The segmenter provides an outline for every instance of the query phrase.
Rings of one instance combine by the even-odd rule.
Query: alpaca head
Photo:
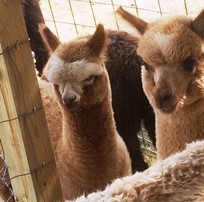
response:
[[[74,111],[74,110],[89,109],[101,103],[105,98],[109,92],[109,87],[108,76],[106,70],[104,66],[104,57],[106,46],[106,37],[105,32],[103,26],[99,23],[95,32],[92,36],[81,38],[62,44],[45,25],[40,25],[39,28],[41,34],[51,53],[51,55],[43,71],[43,77],[49,82],[53,83],[55,87],[56,92],[62,104],[71,110]]]
[[[144,65],[142,69],[143,88],[149,100],[153,107],[158,109],[164,113],[173,113],[180,105],[190,104],[204,96],[204,62],[202,45],[202,41],[204,37],[204,10],[194,21],[186,17],[177,17],[164,19],[148,24],[142,20],[137,18],[121,8],[117,11],[120,15],[137,28],[142,35],[138,45],[138,55],[140,55],[144,61]]]

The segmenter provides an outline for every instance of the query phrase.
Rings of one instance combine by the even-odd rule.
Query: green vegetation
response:
[[[146,130],[142,129],[138,134],[139,140],[140,140],[141,148],[142,149],[145,160],[148,164],[149,165],[153,165],[156,161],[156,151],[148,135],[148,132]]]

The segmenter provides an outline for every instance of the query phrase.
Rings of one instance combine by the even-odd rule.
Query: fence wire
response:
[[[142,18],[147,21],[149,21],[169,15],[176,14],[181,14],[194,16],[196,14],[204,7],[204,1],[196,0],[147,0],[76,0],[40,0],[40,4],[45,20],[48,25],[62,41],[67,41],[71,39],[93,31],[98,23],[100,22],[104,24],[106,28],[117,29],[122,29],[129,30],[115,13],[118,7],[121,6],[137,16]],[[2,162],[0,173],[0,189],[4,188],[5,185],[11,191],[7,201],[11,201],[14,194],[10,186],[10,181],[14,178],[32,174],[33,172],[37,172],[53,162],[44,162],[29,173],[27,173],[13,177],[12,179],[8,178],[7,171],[7,166],[4,157],[0,155],[0,162]],[[156,152],[148,136],[147,132],[143,128],[138,135],[145,158],[150,165],[154,163],[156,159]],[[19,41],[7,50],[3,50],[6,52],[11,48],[15,47],[21,44]],[[12,120],[0,121],[0,124],[7,122]],[[31,114],[25,114],[26,116]]]
[[[153,0],[97,0],[60,0],[62,1],[54,0],[40,0],[40,5],[44,15],[46,23],[48,23],[48,25],[56,34],[60,39],[65,41],[91,32],[92,33],[96,26],[99,22],[104,24],[107,28],[120,29],[124,29],[124,22],[121,22],[121,19],[114,13],[120,5],[130,12],[142,18],[147,21],[151,21],[158,18],[176,14],[195,16],[204,6],[204,1],[196,0]]]
[[[0,191],[1,195],[0,198],[0,202],[12,202],[16,201],[17,202],[18,200],[17,196],[15,196],[13,190],[12,191],[11,181],[17,178],[19,178],[25,176],[36,174],[36,173],[41,171],[47,167],[55,163],[54,159],[47,160],[43,160],[40,164],[35,166],[30,172],[24,173],[23,173],[10,177],[8,173],[8,165],[6,161],[2,142],[0,140]],[[13,67],[17,67],[16,62],[15,64],[15,59],[13,59],[11,52],[18,49],[19,47],[20,46],[26,43],[29,43],[29,39],[27,38],[19,42],[18,40],[13,44],[9,46],[8,46],[0,52],[0,56],[8,54],[7,55],[10,61],[13,65]],[[20,120],[25,119],[25,117],[31,116],[35,116],[38,111],[44,110],[42,106],[37,107],[33,106],[31,110],[23,113],[13,118],[0,120],[0,125],[3,124],[11,122],[16,120]],[[2,197],[7,198],[3,201]],[[20,74],[18,71],[18,73],[20,79]],[[16,68],[17,72],[19,68]],[[3,135],[5,134],[0,134]]]

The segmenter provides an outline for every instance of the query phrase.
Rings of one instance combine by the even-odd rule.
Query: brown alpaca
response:
[[[48,112],[46,114],[56,157],[56,162],[59,176],[61,183],[63,195],[65,199],[73,199],[82,194],[87,194],[98,189],[102,189],[115,178],[125,176],[131,174],[131,164],[129,155],[126,147],[122,139],[117,133],[111,104],[111,93],[109,79],[107,72],[104,66],[104,57],[106,49],[106,35],[102,25],[99,24],[94,34],[90,37],[74,40],[68,43],[62,44],[46,28],[41,27],[41,33],[52,54],[45,67],[43,73],[43,77],[54,86],[55,100],[50,102],[51,92],[47,92],[43,97],[45,107],[45,111],[54,108],[53,110],[57,112],[56,117],[52,114],[50,120]],[[64,118],[56,120],[60,116],[60,109],[63,117]],[[48,89],[50,84],[46,84]],[[62,130],[60,127],[62,120]],[[57,107],[56,100],[59,105]],[[43,84],[40,88],[43,89]]]
[[[140,19],[140,20],[121,8],[119,8],[118,13],[129,22],[137,28],[138,24],[140,29],[138,29],[142,35],[138,45],[138,53],[145,62],[142,73],[143,88],[154,110],[156,118],[156,134],[158,158],[163,159],[176,152],[184,149],[186,144],[198,139],[204,139],[204,56],[203,51],[204,27],[204,11],[194,20],[187,17],[176,17],[159,20],[153,23],[148,24]]]
[[[87,196],[82,196],[73,201],[78,202],[147,202],[204,202],[204,165],[203,167],[204,159],[204,141],[198,141],[187,145],[186,149],[183,151],[158,162],[145,171],[140,173],[136,172],[134,175],[115,180],[112,184],[108,185],[104,191],[100,191],[92,193]]]
[[[155,119],[153,110],[143,91],[141,77],[141,66],[143,61],[141,59],[137,54],[138,37],[136,37],[126,32],[118,30],[107,30],[108,45],[107,48],[105,66],[109,75],[111,85],[112,97],[112,103],[117,130],[125,142],[131,158],[131,163],[133,172],[147,169],[148,165],[144,160],[142,152],[140,148],[140,142],[137,136],[138,133],[141,129],[141,122],[142,122],[155,147]],[[44,23],[43,16],[39,5],[38,0],[21,0],[23,6],[24,16],[29,37],[31,40],[31,49],[35,52],[36,66],[40,76],[48,59],[49,53],[43,41],[38,29],[38,23]]]

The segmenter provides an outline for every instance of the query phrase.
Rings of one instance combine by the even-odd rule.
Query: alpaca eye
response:
[[[189,73],[193,73],[194,69],[195,71],[196,64],[196,60],[192,58],[189,57],[187,58],[184,60],[183,59],[182,66],[183,70]]]
[[[90,85],[99,77],[95,75],[92,75],[90,76],[84,80],[85,85]]]
[[[144,64],[146,71],[150,72],[154,72],[153,68],[149,65],[146,63],[144,63]]]

